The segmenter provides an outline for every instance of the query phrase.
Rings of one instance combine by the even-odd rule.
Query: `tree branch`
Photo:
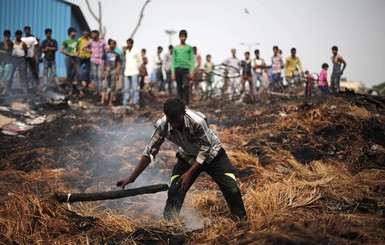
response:
[[[146,0],[146,2],[144,4],[140,13],[139,19],[137,24],[132,34],[131,33],[131,38],[133,38],[141,23],[142,17],[143,19],[144,13],[143,15],[146,5],[152,0]]]

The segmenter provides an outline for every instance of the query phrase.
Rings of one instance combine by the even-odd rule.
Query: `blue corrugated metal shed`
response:
[[[89,27],[79,7],[78,6],[63,0],[0,0],[0,27],[1,37],[4,30],[7,29],[11,30],[12,35],[11,39],[14,40],[14,34],[17,29],[23,30],[24,26],[31,26],[31,33],[41,40],[41,41],[45,39],[44,29],[51,28],[53,31],[53,38],[58,41],[58,51],[56,55],[57,68],[58,76],[65,76],[65,69],[64,56],[60,52],[61,42],[67,38],[67,29],[72,26],[78,30],[77,35],[80,36],[81,32],[84,27]]]

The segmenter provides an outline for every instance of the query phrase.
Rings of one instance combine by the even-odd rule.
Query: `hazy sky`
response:
[[[336,44],[339,48],[339,53],[345,58],[347,65],[344,75],[349,80],[361,80],[367,87],[385,81],[385,5],[385,0],[229,0],[153,0],[147,5],[140,28],[134,37],[135,48],[147,48],[151,68],[152,58],[158,45],[168,48],[169,38],[165,32],[166,28],[178,31],[185,28],[188,32],[187,43],[198,47],[198,51],[202,56],[211,53],[214,63],[220,63],[230,55],[230,49],[234,47],[237,51],[238,57],[242,58],[249,47],[239,43],[259,43],[258,47],[252,44],[251,50],[260,49],[262,58],[270,65],[273,45],[277,45],[282,49],[285,59],[289,54],[292,47],[297,47],[297,55],[301,58],[304,69],[319,73],[323,62],[331,63],[331,47]],[[145,0],[101,0],[104,24],[107,28],[106,38],[114,37],[118,42],[118,46],[122,46],[130,36],[138,20],[139,14]],[[99,26],[89,13],[84,0],[70,0],[80,6],[91,28],[96,30]],[[97,12],[97,0],[90,0],[93,8]],[[178,44],[178,35],[173,35],[173,45]],[[250,14],[245,13],[245,7]]]

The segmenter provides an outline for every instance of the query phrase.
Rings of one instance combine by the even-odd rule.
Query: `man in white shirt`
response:
[[[33,84],[31,81],[30,85],[31,89],[39,86],[38,62],[38,53],[39,47],[37,39],[30,33],[31,28],[29,26],[25,26],[24,29],[25,36],[20,39],[25,43],[26,43],[28,50],[26,58],[26,61],[29,66],[30,71],[29,74],[32,74],[32,77],[34,81]],[[28,85],[29,83],[29,78],[28,80]]]
[[[240,69],[240,61],[236,56],[236,50],[237,49],[233,48],[231,50],[232,56],[226,59],[223,63],[224,64],[228,66],[227,70],[228,74],[228,79],[229,83],[227,89],[228,87],[228,91],[230,98],[230,99],[234,99],[234,96],[238,93],[240,93],[239,88],[240,82],[239,84]]]
[[[139,50],[133,48],[134,41],[130,37],[127,41],[127,46],[123,47],[124,52],[126,61],[125,66],[124,74],[123,93],[123,105],[127,105],[129,103],[134,105],[135,109],[139,109],[140,96],[139,91],[139,85],[138,80],[139,74],[139,70],[142,63],[142,59]]]
[[[257,87],[256,85],[258,80],[260,85],[259,87],[267,87],[266,81],[263,75],[263,71],[265,71],[267,74],[267,68],[264,59],[260,58],[260,52],[257,48],[254,52],[256,57],[253,61],[252,63],[253,75],[253,88],[255,93],[257,93]]]

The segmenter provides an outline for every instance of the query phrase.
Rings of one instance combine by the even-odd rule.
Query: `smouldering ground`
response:
[[[223,101],[213,101],[204,104],[196,102],[193,108],[206,114],[212,127],[218,134],[238,171],[237,175],[248,215],[248,222],[235,222],[230,219],[230,214],[220,191],[207,175],[201,175],[188,194],[180,220],[173,223],[162,220],[161,216],[166,196],[165,192],[117,200],[70,204],[58,204],[51,196],[56,192],[74,193],[118,189],[114,186],[116,180],[129,174],[136,164],[152,130],[152,125],[160,115],[161,103],[154,103],[154,107],[122,115],[103,108],[44,110],[38,112],[58,114],[58,119],[34,128],[24,139],[0,135],[0,184],[0,240],[5,243],[24,244],[129,244],[180,243],[201,244],[376,244],[385,243],[385,128],[384,99],[361,96],[345,96],[306,101],[281,100],[265,105],[236,104]],[[167,142],[162,147],[161,153],[133,186],[139,186],[160,183],[168,183],[172,167],[175,162],[175,147]]]

